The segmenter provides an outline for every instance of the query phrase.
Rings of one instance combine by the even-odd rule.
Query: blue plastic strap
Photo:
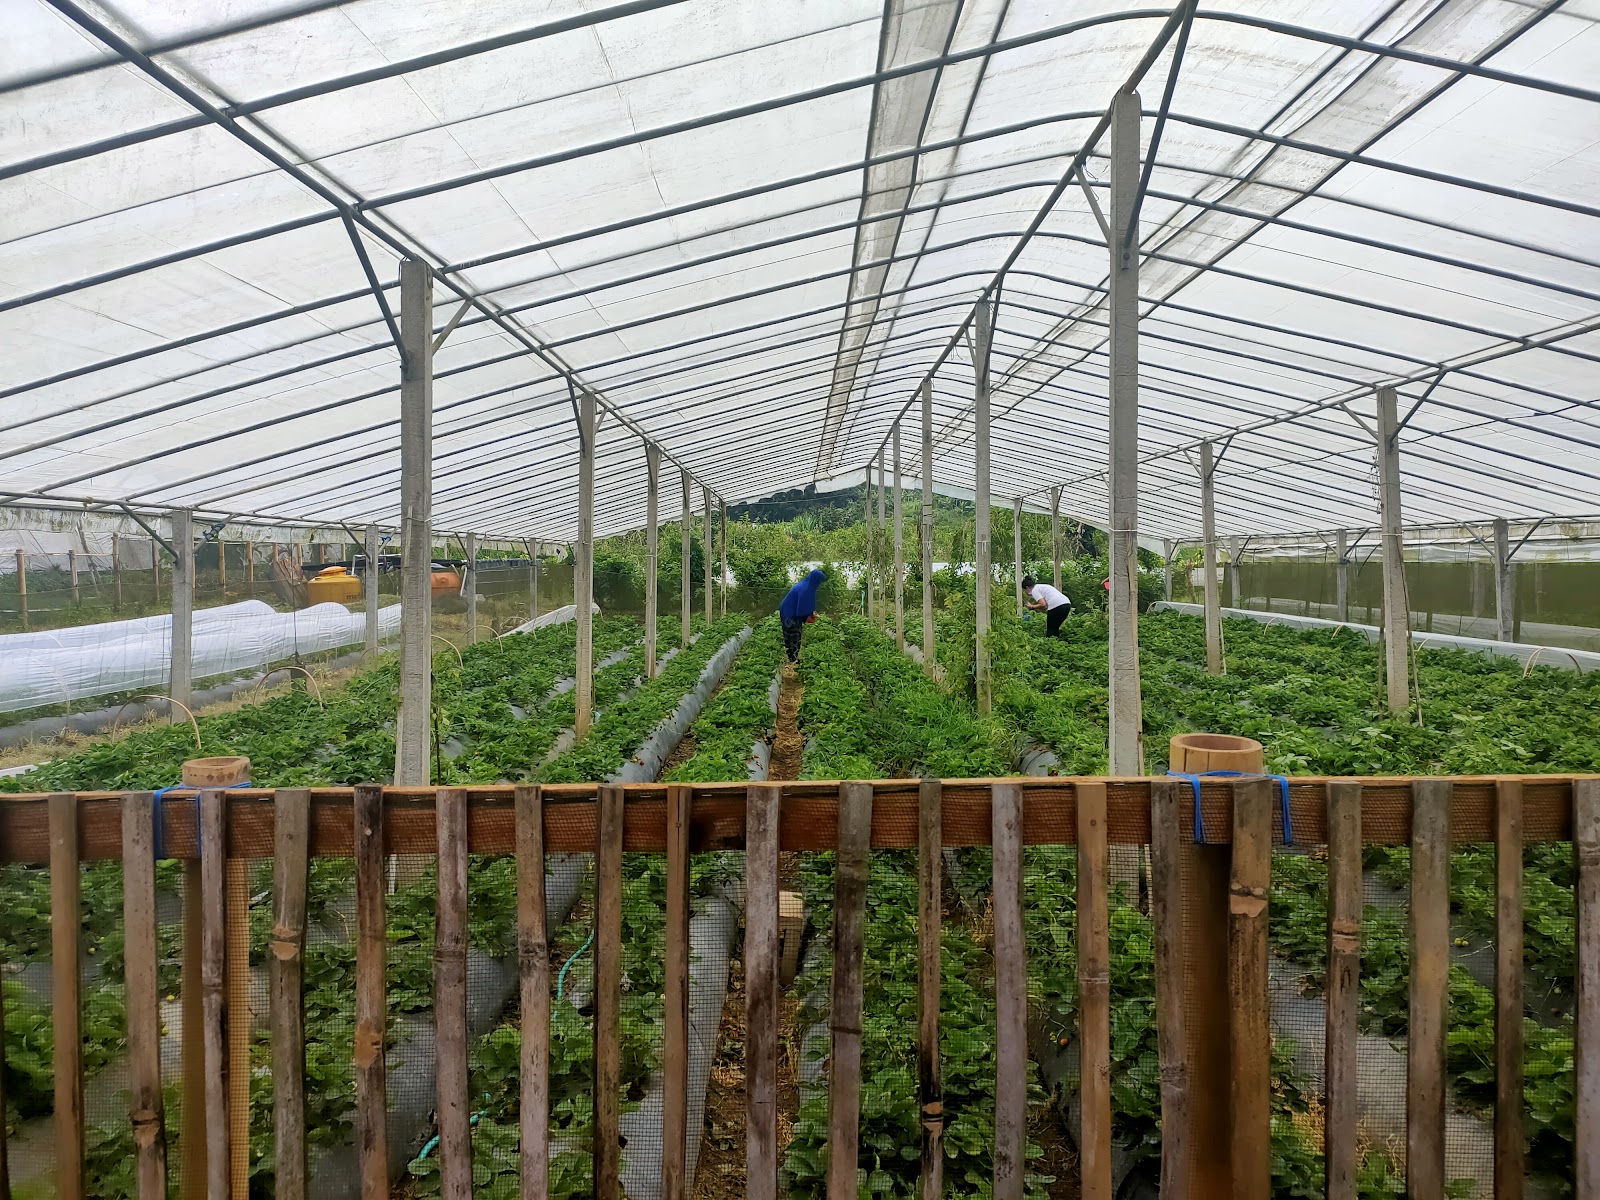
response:
[[[1196,844],[1208,844],[1201,808],[1201,778],[1236,778],[1249,776],[1260,776],[1275,779],[1279,786],[1284,845],[1294,845],[1290,801],[1290,791],[1287,776],[1273,774],[1222,770],[1194,773],[1188,773],[1168,769],[1167,776],[1186,779],[1192,786],[1194,797],[1194,840]]]
[[[189,785],[179,784],[166,787],[156,790],[153,795],[154,804],[153,819],[153,858],[158,861],[166,857],[164,842],[164,824],[162,799],[167,793],[180,790],[190,790]],[[202,825],[200,818],[199,803],[200,789],[195,789],[195,809],[197,851],[200,843]],[[223,790],[233,790],[253,787],[251,781],[246,780],[236,784],[227,785]]]

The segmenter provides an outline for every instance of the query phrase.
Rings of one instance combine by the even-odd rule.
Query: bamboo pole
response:
[[[308,1192],[305,1113],[305,1046],[303,970],[308,888],[310,791],[299,788],[278,790],[274,799],[274,920],[269,962],[270,970],[274,1112],[275,1197],[279,1200],[306,1200]]]
[[[745,943],[746,1005],[747,1118],[746,1122],[747,1200],[778,1200],[778,1077],[780,980],[779,941],[779,865],[778,856],[781,786],[752,783],[747,794],[748,823],[746,840],[747,902]]]
[[[1159,1055],[1162,1132],[1160,1187],[1162,1195],[1184,1197],[1190,1196],[1190,1076],[1184,1014],[1185,995],[1183,950],[1184,936],[1183,874],[1181,856],[1182,784],[1160,780],[1151,785],[1151,851],[1157,1034]]]
[[[830,1049],[828,1079],[830,1161],[827,1188],[827,1200],[856,1200],[858,1175],[864,930],[872,801],[871,784],[849,781],[840,785],[835,873],[832,998],[830,1012]]]
[[[1271,1130],[1271,1036],[1268,982],[1268,941],[1267,910],[1271,863],[1273,783],[1265,778],[1240,781],[1233,786],[1233,824],[1228,929],[1228,946],[1231,1073],[1231,1165],[1234,1196],[1242,1200],[1270,1200],[1272,1179]]]
[[[538,785],[518,785],[513,794],[518,882],[518,937],[520,1004],[522,1022],[520,1132],[521,1200],[548,1200],[550,975],[545,884],[542,792]]]
[[[693,790],[681,785],[667,788],[667,871],[664,922],[665,975],[663,995],[663,1143],[662,1166],[663,1200],[684,1200],[688,1190],[687,1167],[687,1121],[689,1088],[690,902],[689,818]],[[747,992],[747,1086],[753,1089],[757,1047],[756,1030],[749,1024],[753,998]],[[759,954],[759,947],[751,944],[759,934],[758,914],[752,903],[747,912],[746,953],[747,970],[753,954]],[[755,901],[755,861],[747,858],[747,880],[751,902]]]
[[[1112,1200],[1110,1053],[1111,1046],[1107,799],[1105,783],[1079,782],[1073,787],[1077,810],[1077,899],[1078,977],[1080,1001],[1080,1200]]]
[[[207,1200],[229,1200],[232,1195],[232,1134],[236,1116],[232,1106],[229,1045],[228,933],[229,881],[227,876],[225,792],[213,788],[200,792],[200,834],[202,934],[201,978],[203,999],[206,1082]]]
[[[1328,901],[1329,949],[1326,989],[1324,1133],[1326,1200],[1357,1200],[1357,1138],[1358,1104],[1359,973],[1364,900],[1361,857],[1361,786],[1357,781],[1331,781],[1326,785],[1329,895]]]
[[[1022,792],[1016,783],[1002,783],[992,788],[994,953],[996,1002],[994,1200],[1020,1200],[1024,1197],[1027,1136],[1028,1049],[1027,1044],[1027,976],[1022,905]]]
[[[1521,1200],[1524,1192],[1525,1158],[1523,1119],[1524,1101],[1524,1035],[1523,788],[1519,780],[1502,780],[1496,783],[1495,844],[1496,859],[1495,1082],[1494,1142],[1495,1200]]]
[[[468,840],[467,797],[464,789],[450,788],[438,790],[436,814],[438,876],[434,957],[434,990],[436,1042],[436,1110],[439,1133],[441,1196],[446,1200],[470,1200],[473,1190],[468,1077],[467,981],[468,892]]]
[[[1573,812],[1574,846],[1577,870],[1575,960],[1576,964],[1575,1045],[1575,1181],[1578,1200],[1591,1200],[1600,1194],[1600,780],[1592,778],[1573,781]]]
[[[1446,1185],[1444,1133],[1446,1110],[1446,1022],[1449,963],[1449,858],[1450,808],[1453,785],[1448,779],[1419,779],[1412,782],[1411,901],[1411,981],[1407,1051],[1407,1195],[1418,1198],[1443,1197]]]
[[[153,792],[127,793],[122,798],[124,898],[124,956],[128,1046],[130,1121],[133,1131],[135,1166],[139,1200],[167,1200],[167,1175],[165,1115],[161,1075],[161,1036],[155,867],[155,798]]]
[[[919,1200],[943,1200],[943,1141],[944,1121],[940,1064],[940,1002],[943,862],[942,853],[942,786],[938,779],[922,779],[918,789],[918,856],[919,890],[918,933],[919,991],[918,1055],[919,1069],[919,1108],[921,1119],[921,1174]]]
[[[86,1193],[84,1183],[85,1148],[82,1039],[81,958],[81,880],[77,797],[70,793],[52,794],[47,801],[50,848],[52,995],[52,1020],[54,1039],[54,1116],[57,1200],[82,1200]]]
[[[621,1200],[620,1159],[621,1048],[620,1043],[623,818],[624,790],[617,785],[600,786],[597,810],[595,873],[594,1062],[595,1069],[593,1175],[596,1200]]]
[[[892,481],[893,499],[894,595],[896,639],[897,647],[903,653],[905,649],[905,567],[903,501],[901,467],[900,424],[896,422],[893,432],[893,477]]]
[[[385,840],[383,788],[375,785],[360,785],[353,790],[356,930],[356,960],[354,1007],[354,1052],[355,1128],[360,1200],[389,1200],[387,1125],[386,1036],[387,1019],[386,986]]]

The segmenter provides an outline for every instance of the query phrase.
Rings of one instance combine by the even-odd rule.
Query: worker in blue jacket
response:
[[[790,663],[797,662],[801,646],[804,625],[815,619],[815,614],[818,588],[828,578],[821,569],[813,569],[789,590],[780,605],[779,612],[787,657]]]

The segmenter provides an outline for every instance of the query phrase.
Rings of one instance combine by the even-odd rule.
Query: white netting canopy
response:
[[[932,377],[937,482],[971,487],[973,370],[966,328],[980,296],[995,301],[993,496],[1039,498],[1060,484],[1066,513],[1105,520],[1108,380],[1107,108],[1134,80],[1144,113],[1139,356],[1141,533],[1191,539],[1200,529],[1194,447],[1224,444],[1216,502],[1221,534],[1300,534],[1374,524],[1373,389],[1398,389],[1406,524],[1600,514],[1600,0],[1244,0],[1134,8],[1088,0],[636,0],[608,5],[579,0],[0,0],[0,499],[169,507],[297,521],[393,524],[399,515],[398,259],[418,256],[436,267],[435,329],[464,311],[435,356],[434,524],[507,536],[569,537],[576,524],[577,442],[571,388],[599,397],[597,533],[643,523],[646,436],[679,466],[728,502],[861,472],[905,413],[903,461],[920,472],[918,385]]]

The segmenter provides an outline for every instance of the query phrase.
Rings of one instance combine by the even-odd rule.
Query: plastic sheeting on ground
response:
[[[0,711],[15,711],[146,688],[165,689],[170,678],[171,614],[47,631],[0,636]],[[263,602],[251,600],[198,611],[193,615],[193,677],[197,679],[245,671],[271,663],[361,643],[365,635],[365,616],[333,602],[283,614]],[[392,605],[379,610],[379,639],[396,636],[400,625],[400,605]]]

